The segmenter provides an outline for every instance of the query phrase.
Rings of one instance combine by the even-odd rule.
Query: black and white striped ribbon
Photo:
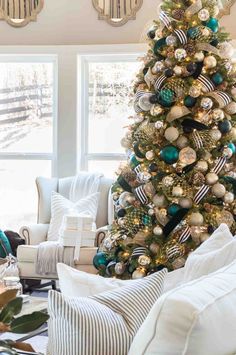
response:
[[[163,11],[161,11],[159,17],[159,18],[163,24],[167,27],[169,27],[171,23],[171,18]]]
[[[172,259],[172,258],[180,256],[181,254],[179,246],[176,245],[168,249],[167,254],[168,259]]]
[[[214,86],[213,82],[207,77],[201,74],[201,76],[200,74],[197,80],[204,86],[207,91],[208,92],[213,91],[215,87]]]
[[[134,109],[136,113],[140,113],[144,111],[139,107],[138,102],[139,101],[135,101],[134,104]]]
[[[187,40],[188,42],[186,34],[183,30],[175,30],[174,32],[178,38],[182,45],[183,44],[187,44]]]
[[[158,77],[154,84],[154,87],[156,91],[160,90],[160,88],[161,88],[163,84],[166,79],[166,76],[164,75],[162,75]]]
[[[143,186],[139,186],[139,187],[135,189],[135,193],[138,198],[142,204],[146,204],[148,203],[148,199],[147,197]]]
[[[200,202],[208,192],[210,188],[208,185],[203,185],[198,191],[194,197],[194,202],[197,204],[201,203]]]
[[[132,253],[131,257],[135,257],[143,255],[147,252],[147,249],[144,247],[138,247],[134,249]]]
[[[134,97],[134,101],[138,101],[140,97],[141,97],[147,94],[151,94],[151,93],[144,90],[139,90],[135,93]]]
[[[203,142],[200,136],[200,135],[196,129],[193,133],[192,137],[193,139],[194,144],[196,149],[201,149],[203,146]]]
[[[221,171],[226,163],[227,159],[226,157],[220,157],[217,162],[215,166],[212,171],[217,174]]]
[[[225,106],[231,102],[232,100],[229,94],[226,93],[222,91],[216,91],[216,94],[221,98],[224,103],[224,107]]]
[[[141,172],[141,166],[139,165],[135,167],[134,170],[135,173],[138,174]]]
[[[187,226],[182,233],[179,238],[179,241],[180,243],[184,243],[191,235],[191,231],[189,226]]]

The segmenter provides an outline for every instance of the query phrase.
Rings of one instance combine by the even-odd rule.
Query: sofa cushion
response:
[[[87,298],[68,298],[59,293],[51,291],[49,294],[49,305],[48,309],[50,317],[49,322],[49,339],[48,354],[52,354],[63,355],[67,354],[74,355],[126,355],[134,336],[145,319],[151,308],[162,292],[164,278],[167,271],[163,270],[143,279],[119,289],[99,294],[99,295]]]
[[[74,203],[61,195],[53,191],[51,197],[51,218],[48,233],[47,240],[52,241],[58,240],[63,219],[64,216],[72,211],[77,212],[75,213],[89,215],[96,221],[96,218],[100,193],[95,193],[81,199],[75,203]]]
[[[220,355],[235,354],[236,350],[236,309],[235,305],[236,293],[236,260],[233,263],[209,275],[182,285],[175,289],[163,295],[156,303],[138,332],[132,344],[129,355]]]
[[[24,246],[26,245],[22,245],[18,247],[17,253],[17,257],[19,262],[36,263],[38,250],[38,246],[36,245],[30,245]],[[82,247],[80,251],[80,258],[74,263],[77,265],[92,265],[94,256],[97,252],[97,248],[93,247]]]

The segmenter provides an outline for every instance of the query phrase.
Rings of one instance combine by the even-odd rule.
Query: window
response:
[[[136,74],[141,65],[137,58],[140,54],[135,53],[133,54],[120,54],[88,56],[82,56],[80,63],[82,85],[80,103],[82,107],[80,147],[81,155],[80,168],[84,170],[93,171],[101,171],[107,176],[113,176],[119,165],[122,160],[126,159],[125,152],[120,143],[121,139],[125,134],[127,127],[130,123],[128,117],[134,114],[131,101],[132,97],[131,86]]]
[[[51,56],[47,57],[43,56],[0,56],[0,202],[0,228],[16,230],[24,224],[35,223],[37,220],[37,193],[34,179],[38,176],[51,176],[53,167],[54,151],[54,119],[56,114],[55,105],[55,84],[56,56]]]

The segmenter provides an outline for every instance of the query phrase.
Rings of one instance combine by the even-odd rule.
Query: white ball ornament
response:
[[[163,233],[163,231],[161,227],[160,226],[156,226],[153,230],[153,233],[158,236],[161,236]]]
[[[165,66],[163,62],[159,61],[155,63],[152,69],[152,73],[155,74],[159,73],[159,72],[163,71]]]
[[[189,217],[189,224],[193,226],[199,226],[203,224],[204,222],[204,218],[202,214],[198,212],[196,212],[192,213]]]
[[[179,61],[181,61],[186,58],[187,54],[186,50],[182,48],[177,48],[179,49],[176,49],[174,54],[176,59]]]
[[[167,141],[168,140],[170,142],[174,142],[179,136],[179,132],[177,128],[173,127],[170,127],[166,129],[164,135]]]
[[[172,35],[170,35],[166,37],[166,44],[169,46],[175,46],[177,44],[177,40],[176,36]]]
[[[197,52],[196,52],[194,56],[194,59],[198,62],[202,62],[204,60],[204,56],[205,57],[203,52],[201,51]]]
[[[196,170],[202,172],[206,172],[208,169],[208,163],[204,160],[199,160],[196,165],[195,168]]]
[[[212,112],[212,115],[213,119],[218,120],[223,120],[225,116],[224,111],[222,109],[218,108],[216,110],[215,108]]]
[[[233,202],[234,202],[234,194],[231,192],[226,192],[224,196],[224,202],[228,204],[229,204]]]
[[[215,57],[210,55],[211,56],[208,56],[204,58],[204,62],[203,62],[205,67],[208,69],[212,69],[212,68],[216,67],[217,63],[217,61]]]
[[[166,204],[166,199],[164,195],[160,195],[156,194],[153,198],[152,201],[156,207],[164,207]]]
[[[219,52],[221,57],[224,58],[229,58],[233,57],[235,51],[233,46],[228,42],[223,42],[218,45]]]
[[[201,107],[205,110],[210,110],[212,108],[213,104],[213,102],[211,98],[207,97],[206,97],[202,99],[201,102]]]
[[[218,182],[218,178],[217,174],[216,174],[212,172],[211,172],[207,174],[206,173],[205,180],[206,178],[206,183],[209,185],[213,185],[217,183]]]
[[[183,208],[191,208],[193,204],[193,203],[192,199],[188,198],[181,198],[179,201],[179,205]]]
[[[151,101],[149,100],[151,95],[149,94],[144,94],[146,95],[142,95],[139,99],[139,100],[138,104],[140,108],[144,111],[149,111],[152,107],[153,104],[149,102]]]
[[[236,102],[232,101],[232,102],[228,104],[228,105],[224,107],[224,110],[227,114],[232,115],[236,113]]]
[[[172,191],[172,195],[176,197],[181,197],[183,195],[183,191],[184,192],[182,187],[180,186],[176,186],[174,187],[173,187]]]
[[[222,198],[225,195],[226,191],[225,186],[223,184],[217,183],[213,185],[211,190],[212,194],[218,198]]]
[[[155,156],[155,155],[154,151],[150,150],[151,151],[146,152],[146,156],[147,160],[153,160]]]
[[[182,71],[182,67],[176,65],[173,69],[175,74],[178,76],[182,75],[183,69]]]
[[[185,136],[180,136],[177,140],[176,144],[178,148],[182,149],[183,148],[187,147],[189,142],[187,137]]]
[[[222,134],[218,129],[214,128],[213,129],[209,131],[211,138],[216,142],[220,140],[222,136]]]
[[[202,9],[198,12],[198,18],[202,21],[207,21],[209,19],[210,15],[208,10],[204,8]]]

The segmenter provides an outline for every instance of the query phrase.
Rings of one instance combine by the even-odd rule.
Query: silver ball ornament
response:
[[[215,57],[211,55],[204,58],[204,65],[207,69],[211,69],[215,67],[216,67],[217,63],[217,61]]]
[[[119,198],[119,204],[120,206],[125,208],[126,207],[130,204],[135,201],[135,198],[133,194],[125,191],[125,192],[122,193]]]
[[[234,198],[235,198],[233,193],[231,192],[226,192],[224,196],[224,202],[228,204],[229,204],[233,202],[234,202]]]
[[[223,184],[217,183],[213,185],[211,190],[212,194],[218,198],[222,198],[225,195],[226,191],[225,186]]]
[[[177,43],[177,37],[173,35],[170,35],[166,37],[166,44],[169,46],[175,46]]]
[[[222,136],[222,133],[217,129],[215,128],[209,131],[209,132],[212,139],[216,142],[220,140]]]
[[[213,185],[217,183],[219,178],[218,178],[217,174],[216,174],[212,172],[211,172],[207,174],[206,173],[205,180],[206,178],[206,183],[209,185]]]
[[[206,9],[205,8],[201,9],[198,13],[198,18],[202,21],[207,21],[209,19],[210,15],[209,11]]]
[[[190,214],[189,219],[189,224],[193,226],[199,226],[203,224],[204,222],[204,218],[202,214],[198,212],[192,212],[194,213]]]
[[[139,100],[138,104],[140,108],[144,111],[149,111],[152,107],[152,102],[151,104],[149,99],[151,95],[152,94],[144,94],[146,95],[142,95],[139,99]]]
[[[164,135],[167,141],[168,140],[170,142],[174,142],[179,136],[179,132],[177,128],[173,127],[170,127],[166,129]]]
[[[187,54],[186,50],[182,48],[177,48],[179,49],[176,49],[174,54],[176,59],[179,61],[181,61],[186,58]]]
[[[163,233],[163,231],[161,227],[160,226],[156,226],[153,230],[153,233],[158,236],[161,236]]]
[[[160,129],[163,127],[163,122],[161,121],[156,121],[154,125],[155,125],[155,128],[159,130]]]
[[[235,51],[233,46],[228,42],[223,42],[218,45],[218,49],[221,57],[224,58],[229,58],[233,57]]]
[[[126,268],[124,263],[122,262],[118,262],[117,264],[116,262],[115,269],[115,273],[118,275],[122,275],[124,273],[125,269]]]
[[[202,99],[201,102],[201,107],[205,110],[210,110],[212,108],[213,104],[213,102],[211,98],[207,97],[206,97]]]
[[[159,61],[157,62],[156,62],[152,69],[152,73],[155,74],[159,73],[159,72],[163,71],[165,66],[163,62]]]

